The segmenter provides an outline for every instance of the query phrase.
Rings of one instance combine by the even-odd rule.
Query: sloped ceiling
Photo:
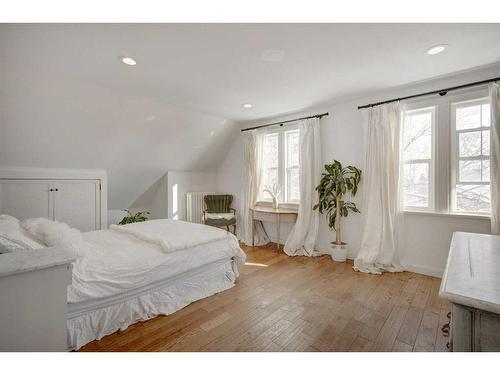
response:
[[[335,98],[364,94],[500,61],[500,24],[314,24],[113,24],[5,24],[0,26],[0,164],[27,166],[107,169],[109,178],[109,208],[127,207],[168,170],[215,170],[238,132],[238,122],[254,120],[302,110]],[[450,47],[441,55],[429,56],[424,53],[427,48],[443,42]],[[134,68],[120,63],[119,56],[131,56],[139,62]],[[246,101],[255,104],[250,110],[240,107]],[[262,58],[267,53],[272,59]]]
[[[225,153],[225,149],[233,140],[236,129],[234,123],[228,120],[207,114],[188,110],[143,97],[91,83],[72,80],[61,76],[37,75],[17,71],[1,65],[2,77],[0,87],[0,109],[2,113],[0,137],[0,165],[43,167],[106,169],[108,173],[109,199],[109,208],[126,208],[150,186],[168,170],[215,170]]]

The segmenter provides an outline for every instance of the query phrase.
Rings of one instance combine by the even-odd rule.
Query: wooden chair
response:
[[[204,200],[206,205],[206,209],[203,213],[203,222],[207,225],[218,227],[226,227],[227,231],[230,231],[229,227],[233,226],[233,234],[236,234],[236,210],[230,207],[234,196],[227,194],[222,195],[205,195]]]

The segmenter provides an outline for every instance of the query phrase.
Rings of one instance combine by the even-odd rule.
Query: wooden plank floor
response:
[[[278,254],[273,246],[255,247],[242,246],[248,257],[246,265],[241,268],[241,274],[234,288],[196,302],[169,316],[161,316],[145,322],[134,324],[124,331],[115,333],[86,345],[81,351],[446,351],[447,338],[442,335],[440,328],[447,321],[446,314],[450,308],[449,304],[438,297],[440,279],[407,272],[379,276],[353,272],[351,263],[334,263],[328,255],[315,258],[285,256],[282,252]]]

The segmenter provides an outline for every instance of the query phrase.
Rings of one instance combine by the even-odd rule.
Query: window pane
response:
[[[459,157],[464,157],[481,156],[481,131],[475,131],[473,132],[459,133]]]
[[[484,131],[482,131],[482,155],[488,156],[490,153],[490,131],[488,130]]]
[[[488,104],[484,104],[481,106],[482,112],[482,126],[485,127],[490,127],[491,120],[490,105]]]
[[[288,185],[288,200],[291,201],[299,201],[300,199],[299,173],[299,169],[300,168],[297,167],[289,169],[288,174],[289,174],[288,179],[289,184]]]
[[[404,205],[408,207],[429,207],[429,163],[412,163],[404,165],[404,184],[403,189]]]
[[[265,185],[271,186],[272,188],[273,184],[278,183],[278,169],[276,168],[268,168],[264,170],[263,181],[263,189]],[[262,195],[262,199],[266,200],[270,200],[272,199],[271,195],[267,192],[263,192]]]
[[[474,105],[472,106],[464,107],[456,109],[456,129],[459,130],[467,129],[476,128],[481,126],[481,105]]]
[[[490,160],[482,160],[482,181],[485,182],[490,182]]]
[[[299,162],[299,135],[298,131],[293,131],[295,132],[287,132],[287,167],[294,166],[298,166]]]
[[[273,134],[265,135],[263,145],[263,168],[278,168],[278,133]]]
[[[268,134],[264,136],[263,145],[263,158],[262,162],[263,174],[263,186],[267,185],[271,186],[275,183],[278,183],[278,167],[279,153],[278,155],[279,147],[279,133],[274,133],[272,134]],[[270,194],[266,192],[262,192],[261,199],[268,200],[272,199]]]
[[[403,135],[403,156],[405,160],[418,159],[430,159],[432,154],[432,112],[429,111],[424,113],[410,114],[405,115]]]
[[[467,160],[463,161],[459,161],[459,180],[462,182],[480,182],[482,175],[481,164],[481,160]]]
[[[457,211],[463,212],[484,213],[489,213],[490,209],[490,185],[456,185],[456,206]]]

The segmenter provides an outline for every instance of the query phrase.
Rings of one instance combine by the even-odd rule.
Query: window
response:
[[[291,127],[290,126],[277,130],[272,130],[268,133],[264,135],[262,155],[262,168],[263,172],[262,177],[262,186],[276,184],[281,187],[281,193],[279,197],[280,203],[291,204],[298,204],[300,199],[299,174],[299,132],[297,127]],[[261,191],[259,201],[269,202],[272,198],[268,192]]]
[[[430,209],[434,209],[434,151],[433,142],[435,109],[432,107],[405,112],[404,116],[402,140],[402,156],[404,164],[402,169],[403,177],[403,200],[405,208]]]
[[[279,184],[278,168],[279,166],[279,133],[273,133],[264,135],[262,164],[263,172],[263,186],[266,185],[271,186],[274,184]],[[268,192],[262,192],[261,199],[266,201],[273,199]]]
[[[409,103],[408,110],[402,115],[401,149],[402,205],[409,211],[423,211],[450,214],[460,214],[490,216],[490,127],[491,115],[486,90],[480,88],[466,91],[459,94],[452,94]]]
[[[477,213],[490,213],[490,207],[490,129],[490,106],[486,100],[476,100],[453,104],[452,109],[452,195],[452,210],[456,212]]]

